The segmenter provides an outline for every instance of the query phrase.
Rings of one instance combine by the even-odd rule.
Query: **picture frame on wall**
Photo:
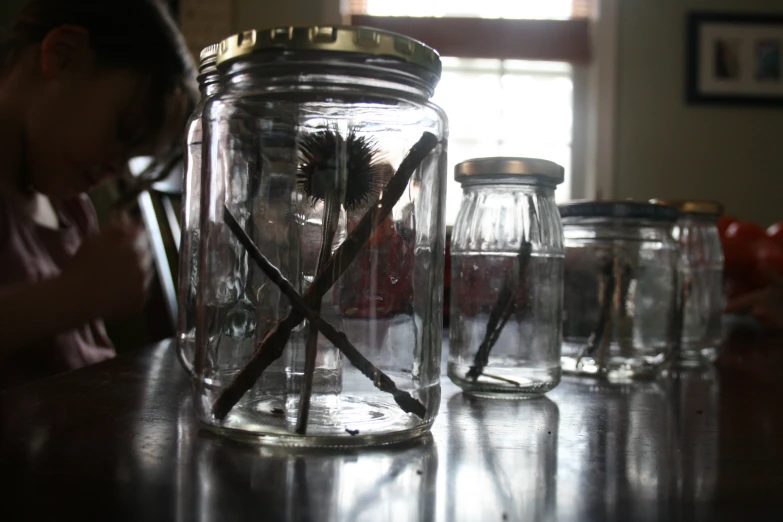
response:
[[[692,104],[711,104],[761,106],[783,106],[783,16],[739,13],[690,12],[687,19],[686,100]]]

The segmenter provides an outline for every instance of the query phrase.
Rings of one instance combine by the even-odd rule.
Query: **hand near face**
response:
[[[118,219],[105,227],[99,234],[86,240],[77,253],[63,275],[77,291],[77,300],[79,304],[86,307],[93,316],[107,318],[119,318],[138,312],[143,308],[152,274],[152,257],[144,230],[126,220]]]

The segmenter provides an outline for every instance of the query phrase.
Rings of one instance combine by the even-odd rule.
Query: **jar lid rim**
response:
[[[672,222],[676,221],[679,213],[675,207],[645,202],[627,200],[619,201],[578,201],[557,205],[562,218],[580,217],[585,218],[599,217],[614,218],[624,218],[645,219],[657,221]]]
[[[651,199],[650,203],[669,206],[677,209],[680,214],[693,214],[719,216],[723,214],[723,205],[716,201],[712,200],[666,199],[667,200],[657,199]]]
[[[220,42],[216,60],[219,66],[259,51],[280,50],[303,50],[341,52],[347,52],[391,57],[420,66],[440,77],[442,67],[439,54],[434,49],[419,41],[397,33],[369,27],[331,25],[327,26],[285,26],[256,30],[249,30],[230,36]]]
[[[220,43],[214,43],[203,48],[200,52],[199,58],[201,66],[205,65],[205,62],[214,61],[217,59]]]
[[[564,181],[564,168],[556,163],[545,159],[521,157],[486,157],[466,160],[456,165],[454,169],[454,180],[462,182],[479,177],[514,176],[527,176],[539,178],[551,183],[559,184]]]

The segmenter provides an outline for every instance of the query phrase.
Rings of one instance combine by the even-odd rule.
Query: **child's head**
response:
[[[55,197],[83,192],[99,181],[122,172],[129,157],[156,154],[178,138],[195,96],[193,64],[182,38],[166,11],[154,0],[29,0],[3,39],[0,54],[0,110],[5,118],[10,113],[18,124],[23,153],[19,183]]]

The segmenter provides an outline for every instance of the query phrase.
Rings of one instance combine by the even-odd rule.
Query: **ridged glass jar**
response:
[[[549,161],[529,158],[483,158],[463,162],[455,167],[455,179],[461,182],[464,190],[461,207],[453,229],[451,252],[450,348],[448,374],[452,381],[467,392],[488,397],[523,398],[541,395],[560,383],[560,364],[564,252],[562,228],[554,196],[556,185],[563,182],[563,168]]]
[[[440,75],[440,59],[432,49],[401,35],[360,27],[281,28],[241,33],[222,42],[217,59],[224,91],[206,102],[204,122],[208,169],[202,196],[199,271],[195,408],[202,423],[223,433],[274,443],[306,445],[362,445],[394,442],[424,434],[432,425],[440,403],[445,180],[447,124],[444,112],[429,101]]]
[[[674,344],[679,334],[677,318],[677,245],[672,236],[672,227],[678,215],[677,210],[671,207],[631,201],[581,202],[560,205],[565,241],[564,304],[564,321],[562,361],[563,371],[571,373],[604,376],[614,380],[650,377],[672,360]]]
[[[214,44],[203,49],[201,53],[198,79],[201,99],[186,125],[185,168],[181,208],[181,232],[178,280],[177,352],[183,368],[193,376],[193,363],[195,348],[196,297],[198,274],[198,253],[200,233],[200,206],[202,179],[202,115],[206,100],[220,91],[219,74],[216,67],[218,44]]]

